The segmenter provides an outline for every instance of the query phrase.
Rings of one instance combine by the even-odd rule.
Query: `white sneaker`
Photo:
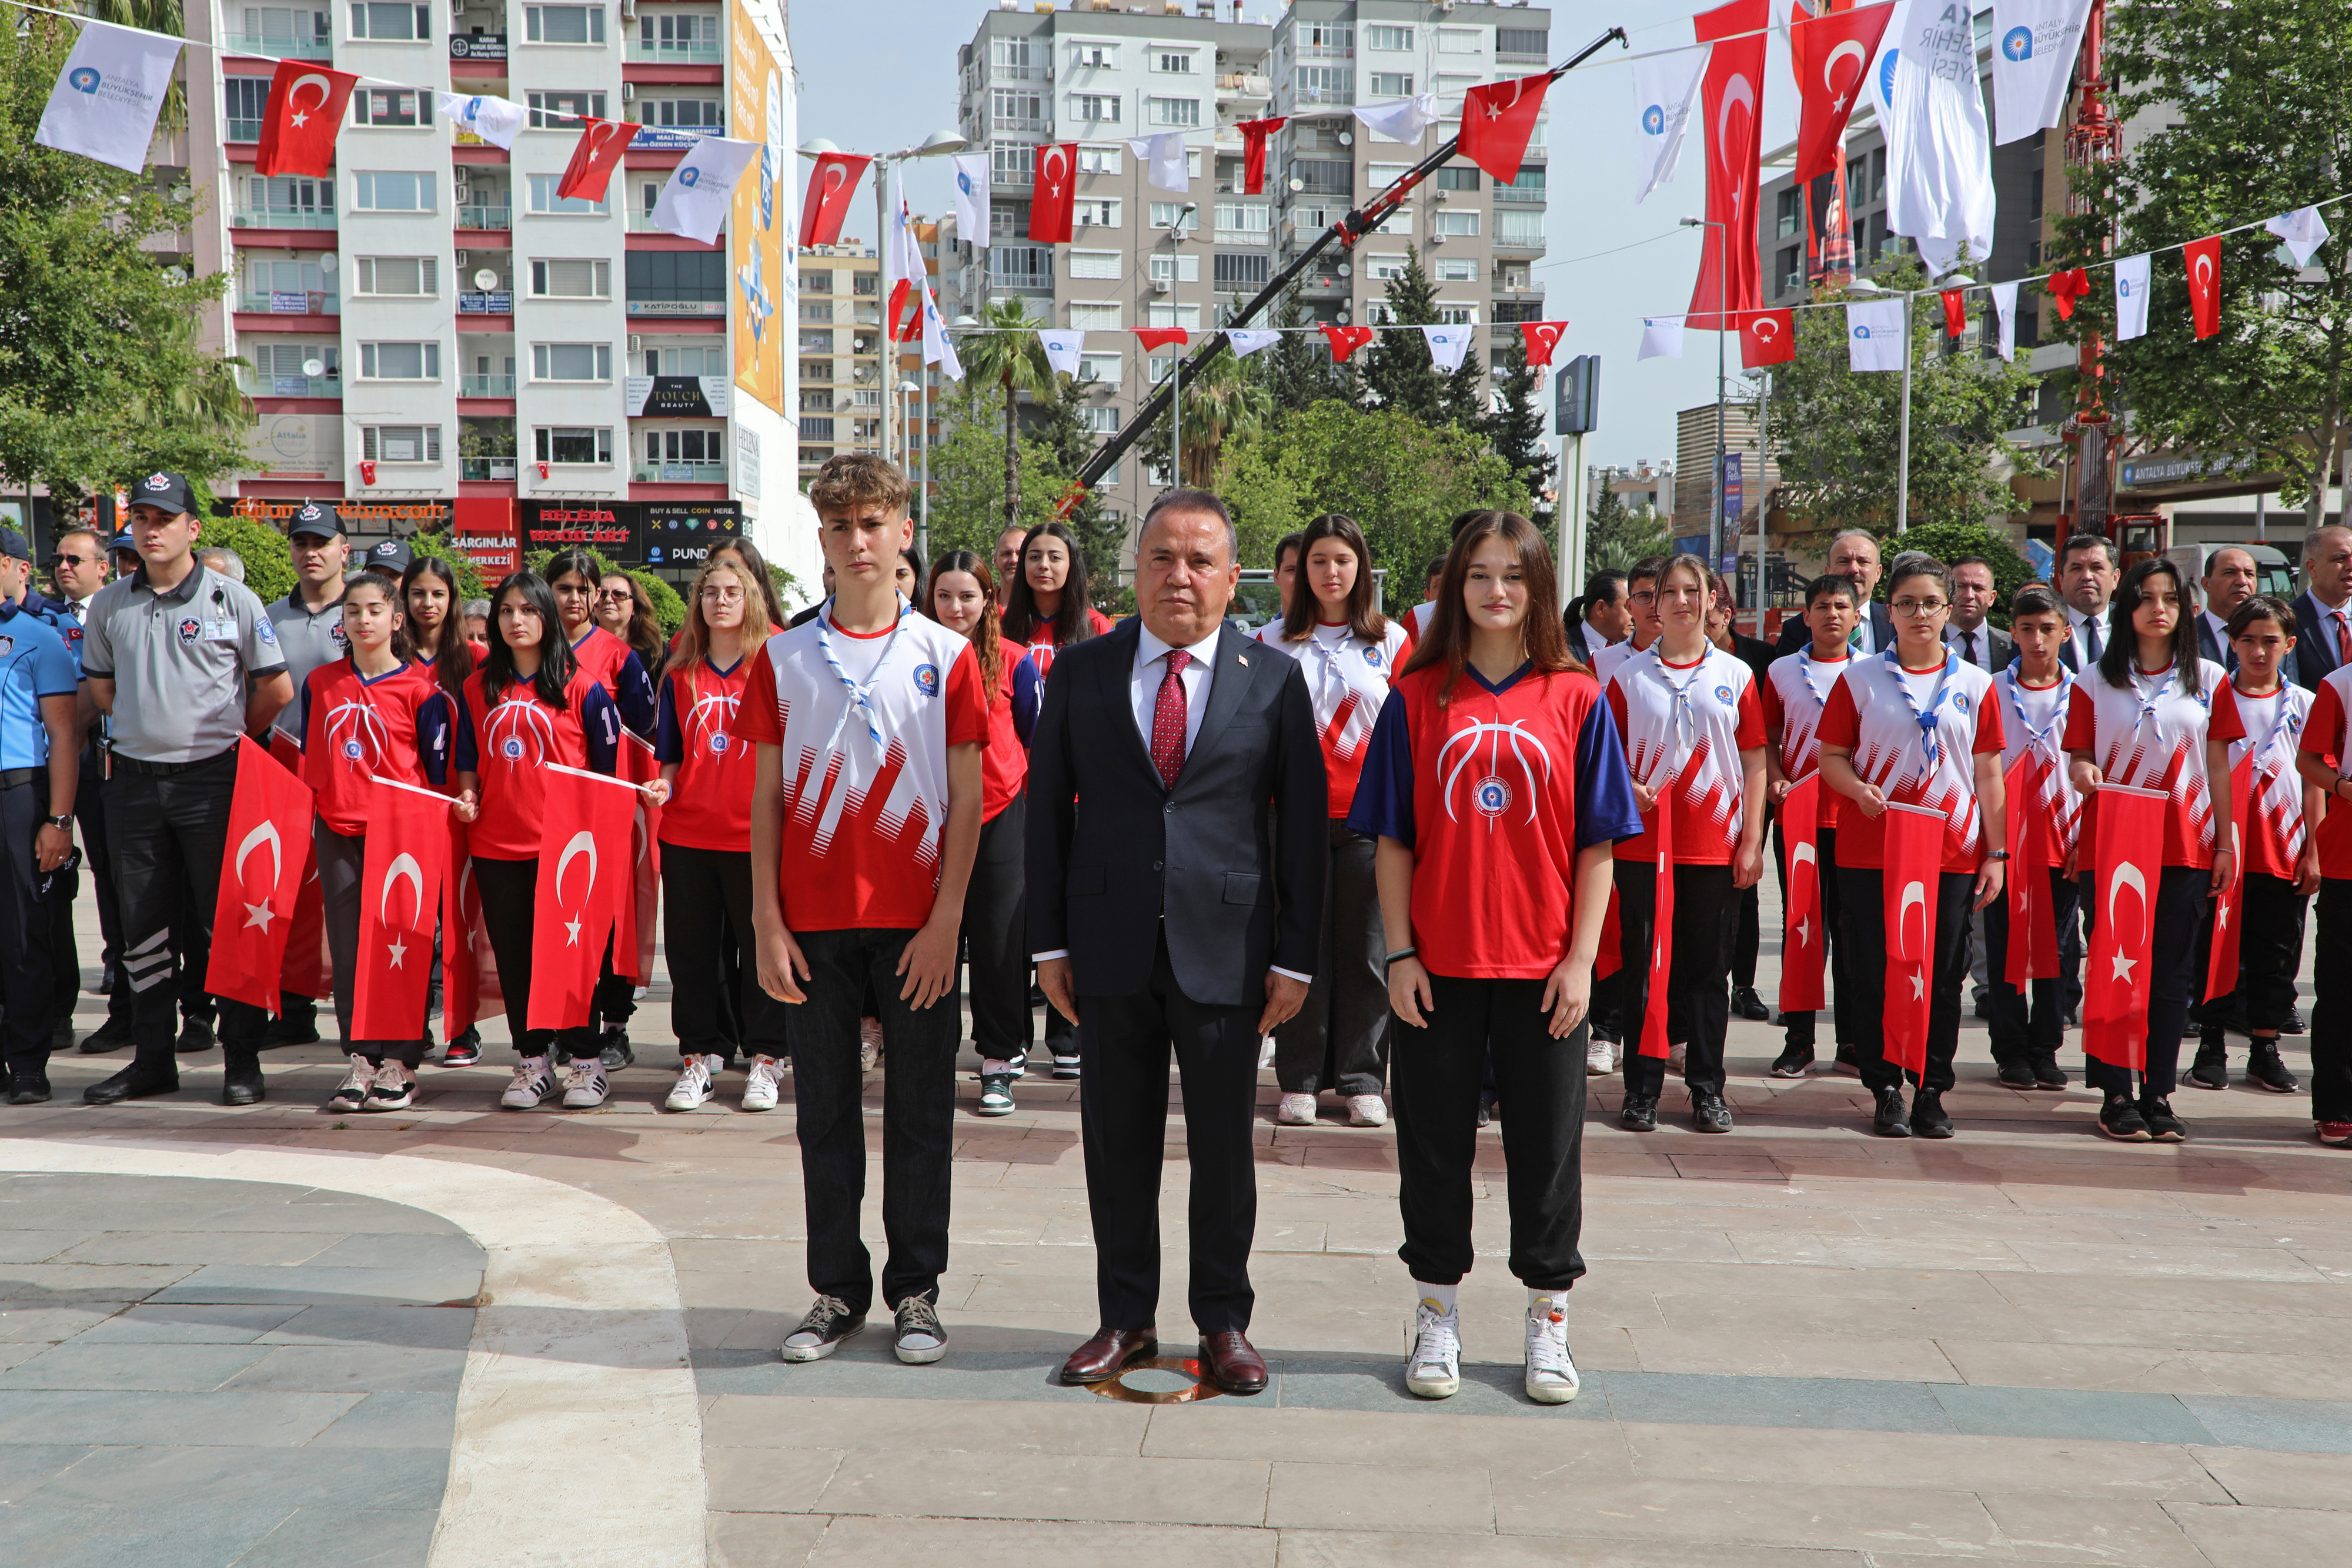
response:
[[[1577,1398],[1580,1381],[1569,1350],[1565,1324],[1566,1298],[1565,1294],[1538,1297],[1529,1307],[1527,1324],[1525,1389],[1529,1399],[1540,1404],[1566,1404]]]
[[[745,1112],[765,1112],[774,1109],[778,1103],[782,1064],[776,1058],[758,1054],[748,1068],[746,1082],[740,1107]]]
[[[1360,1094],[1347,1097],[1347,1103],[1350,1125],[1356,1127],[1377,1127],[1384,1125],[1388,1119],[1388,1111],[1382,1097],[1377,1094]]]
[[[881,1057],[884,1042],[882,1028],[878,1019],[861,1019],[860,1034],[860,1061],[862,1070],[869,1070],[876,1066]]]
[[[1611,1042],[1596,1035],[1590,1038],[1587,1055],[1587,1075],[1607,1075],[1615,1070],[1616,1062],[1614,1049]]]
[[[698,1054],[685,1059],[675,1084],[665,1102],[666,1109],[674,1112],[690,1111],[708,1102],[713,1095],[713,1076],[723,1063],[723,1057]]]
[[[517,1063],[512,1080],[500,1097],[502,1108],[519,1110],[536,1109],[556,1092],[547,1057],[526,1057]]]
[[[1276,1118],[1278,1124],[1289,1125],[1313,1125],[1317,1119],[1317,1103],[1315,1095],[1308,1093],[1285,1093],[1280,1097]]]
[[[348,1069],[346,1077],[332,1092],[325,1103],[323,1109],[334,1112],[356,1111],[363,1107],[376,1070],[362,1057],[353,1055],[347,1058]]]
[[[404,1110],[412,1106],[415,1083],[414,1073],[399,1061],[387,1059],[374,1072],[362,1110],[372,1113]]]
[[[1259,1070],[1264,1070],[1272,1065],[1274,1061],[1277,1044],[1273,1037],[1269,1035],[1262,1037],[1260,1056],[1258,1061]]]
[[[1424,1297],[1417,1305],[1409,1355],[1406,1382],[1410,1393],[1427,1398],[1444,1398],[1458,1393],[1460,1352],[1458,1312],[1440,1312],[1433,1301]]]
[[[604,1103],[609,1092],[609,1082],[599,1057],[572,1060],[567,1065],[562,1104],[565,1110],[597,1109]]]

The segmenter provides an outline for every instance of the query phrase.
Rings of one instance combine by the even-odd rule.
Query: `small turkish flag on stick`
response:
[[[1370,343],[1375,335],[1370,327],[1321,324],[1319,329],[1326,338],[1335,363],[1344,363],[1353,353]]]
[[[2083,975],[2083,1042],[2086,1056],[2136,1072],[2146,1071],[2147,1010],[2150,993],[2149,958],[2168,797],[2162,792],[2104,784],[2095,790],[2093,841],[2091,936]]]
[[[1793,361],[1796,351],[1793,309],[1784,308],[1747,312],[1739,318],[1743,368],[1752,370]]]
[[[310,855],[310,834],[315,800],[310,789],[249,738],[242,737],[214,911],[209,962],[203,988],[211,994],[278,1012],[286,944]]]
[[[804,248],[836,243],[860,179],[871,158],[866,155],[836,152],[822,155],[814,161],[805,197],[799,244]]]
[[[2231,880],[2217,894],[2213,918],[2214,924],[2209,967],[2201,999],[2208,1002],[2236,990],[2240,969],[2242,903],[2244,873],[2244,828],[2251,807],[2252,748],[2231,769],[2230,784],[2231,795],[2232,872]]]
[[[618,927],[631,891],[632,841],[638,794],[634,784],[553,763],[546,767],[526,1028],[561,1030],[585,1026],[592,1021],[592,1001],[608,940]]]
[[[331,177],[335,142],[346,104],[360,78],[293,59],[280,59],[273,73],[256,152],[255,174],[261,176],[282,174]]]
[[[407,1041],[421,1039],[425,1029],[436,925],[441,915],[444,884],[451,862],[450,800],[437,792],[376,777],[370,809],[362,876],[360,938],[353,986],[352,1036],[355,1041]]]
[[[1652,845],[1656,852],[1652,947],[1638,1051],[1641,1055],[1663,1060],[1668,1057],[1667,1022],[1668,993],[1672,971],[1673,927],[1675,902],[1673,816],[1668,799],[1676,784],[1670,779],[1658,791],[1649,824]]]
[[[557,188],[558,198],[604,202],[612,173],[620,167],[636,129],[631,123],[583,117],[580,120],[581,133]]]
[[[1532,367],[1547,367],[1552,364],[1554,352],[1559,338],[1570,323],[1565,320],[1519,323],[1527,364]]]
[[[1890,802],[1885,808],[1882,877],[1885,926],[1883,1027],[1887,1060],[1903,1071],[1924,1074],[1931,1011],[1940,879],[1946,831],[1945,813]]]
[[[1516,181],[1551,78],[1548,73],[1473,88],[1465,94],[1457,152],[1486,172],[1500,185]]]
[[[1817,772],[1791,788],[1779,810],[1786,858],[1785,933],[1779,1001],[1782,1012],[1813,1012],[1827,1006],[1823,977],[1827,937],[1821,895],[1817,835],[1822,780]]]

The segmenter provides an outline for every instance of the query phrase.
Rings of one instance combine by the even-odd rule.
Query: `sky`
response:
[[[1583,443],[1586,462],[1618,465],[1674,460],[1675,412],[1715,399],[1716,347],[1712,335],[1689,333],[1683,360],[1635,361],[1643,316],[1683,314],[1697,271],[1701,232],[1678,224],[1704,208],[1704,153],[1694,126],[1675,180],[1635,204],[1635,109],[1624,50],[1612,43],[1549,89],[1548,248],[1541,268],[1548,319],[1568,320],[1554,362],[1585,352],[1601,355],[1601,425]],[[895,151],[956,124],[956,57],[994,0],[803,0],[791,7],[790,34],[799,80],[800,140],[824,136],[849,152]],[[1614,25],[1626,29],[1633,53],[1689,46],[1699,0],[1622,0],[1618,4],[1551,7],[1551,45],[1556,64]],[[1771,39],[1763,105],[1767,151],[1794,139],[1796,97],[1782,35]],[[908,163],[908,199],[919,213],[934,215],[951,206],[946,160]],[[1244,0],[1246,21],[1273,23],[1282,11],[1275,0]],[[872,228],[870,193],[862,193],[851,234]],[[1737,341],[1728,344],[1733,396],[1739,394]]]

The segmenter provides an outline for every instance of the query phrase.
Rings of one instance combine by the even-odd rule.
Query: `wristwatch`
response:
[[[1989,852],[1983,858],[1989,862],[2007,862],[2011,857],[2008,851],[2004,849]]]
[[[46,824],[64,830],[70,831],[75,818],[69,814],[43,818]]]

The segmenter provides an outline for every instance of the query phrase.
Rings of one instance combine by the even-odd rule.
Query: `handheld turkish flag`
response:
[[[1189,344],[1189,332],[1182,328],[1137,329],[1136,334],[1142,348],[1147,353],[1170,345],[1182,346]]]
[[[542,831],[535,900],[530,984],[525,1028],[559,1030],[585,1026],[591,1021],[593,998],[608,940],[618,926],[630,897],[633,834],[638,795],[635,787],[622,780],[551,763],[545,769]]]
[[[292,59],[280,59],[273,73],[257,149],[255,173],[263,176],[281,174],[331,176],[335,141],[347,102],[360,78]]]
[[[2192,310],[2196,339],[2215,336],[2219,330],[2220,306],[2219,290],[2221,242],[2218,235],[2190,242],[2184,246],[2184,259]]]
[[[1901,1071],[1924,1074],[1930,1024],[1938,899],[1946,830],[1945,813],[1889,802],[1885,812],[1882,887],[1885,904],[1885,968],[1884,983],[1884,1030],[1887,1060]]]
[[[278,1012],[285,947],[310,856],[310,832],[314,806],[313,791],[251,739],[241,737],[213,920],[209,963],[203,986],[211,994]]]
[[[1760,129],[1769,12],[1769,0],[1732,0],[1694,18],[1697,43],[1713,45],[1700,89],[1707,154],[1704,250],[1685,326],[1687,330],[1731,330],[1717,310],[1742,313],[1761,308],[1756,213],[1759,178]]]
[[[1370,343],[1375,334],[1370,327],[1321,324],[1319,329],[1326,338],[1334,363],[1344,363],[1354,352]]]
[[[2093,928],[2083,975],[2083,1043],[2086,1056],[2133,1071],[2145,1071],[2150,978],[2149,965],[2156,893],[2160,882],[2166,794],[2122,786],[2102,784],[2095,793]]]
[[[616,968],[641,985],[650,985],[656,937],[660,880],[659,827],[662,809],[639,796],[633,839],[631,894],[625,905],[621,927],[614,947]],[[619,749],[619,778],[638,786],[658,779],[661,769],[652,744],[624,729]]]
[[[1074,225],[1076,143],[1051,143],[1035,148],[1028,239],[1040,243],[1066,244],[1071,241]]]
[[[613,172],[619,168],[636,129],[633,124],[584,117],[580,120],[581,133],[557,188],[557,197],[604,202]]]
[[[1794,179],[1802,184],[1842,166],[1844,134],[1850,116],[1864,94],[1869,68],[1895,6],[1890,3],[1858,9],[1832,11],[1818,16],[1792,18],[1789,37],[1792,69],[1801,95],[1801,115]]]
[[[1782,1012],[1813,1012],[1827,1006],[1824,978],[1826,939],[1817,838],[1822,780],[1818,771],[1793,787],[1783,800],[1779,814],[1785,852],[1785,928],[1779,1002]]]
[[[1958,288],[1948,288],[1940,291],[1939,296],[1941,301],[1948,336],[1956,339],[1965,331],[1967,321],[1966,305],[1963,291]]]
[[[446,879],[442,915],[442,953],[444,975],[444,1031],[453,1038],[507,1009],[504,993],[483,918],[478,888],[472,874],[467,826],[452,821],[450,829],[453,874]]]
[[[1793,310],[1785,308],[1748,312],[1740,319],[1742,366],[1750,370],[1793,361],[1796,352]]]
[[[435,936],[451,859],[450,800],[437,792],[376,777],[371,801],[360,891],[361,915],[357,964],[353,979],[352,1038],[359,1041],[405,1041],[420,1039],[425,1030]]]
[[[1520,322],[1527,365],[1532,366],[1551,366],[1558,339],[1570,323],[1563,321]]]
[[[2030,747],[2007,770],[2004,786],[2006,846],[2011,857],[2004,894],[2009,919],[2004,979],[2021,992],[2032,979],[2057,977],[2058,970],[2057,934],[2049,895],[2049,871],[2058,862],[2053,835],[2054,812],[2046,800],[2053,771]]]
[[[814,161],[804,199],[799,244],[804,248],[836,243],[861,177],[871,160],[867,155],[835,152],[824,154]]]
[[[1640,1055],[1662,1060],[1670,1056],[1667,1036],[1668,992],[1671,979],[1675,899],[1673,819],[1667,798],[1675,786],[1671,780],[1659,789],[1649,825],[1652,844],[1656,852],[1651,953],[1638,1047]]]
[[[1548,73],[1473,88],[1465,93],[1456,153],[1475,162],[1499,184],[1512,184],[1520,170],[1551,76]]]
[[[2077,268],[2052,272],[2045,280],[2045,287],[2052,296],[2062,319],[2070,319],[2076,304],[2089,290],[2090,286],[2085,268]]]
[[[2242,899],[2244,882],[2244,845],[2252,788],[2252,748],[2231,770],[2232,866],[2231,879],[2217,894],[2209,969],[2200,1000],[2210,1001],[2236,990],[2240,969]]]
[[[1263,194],[1267,143],[1273,132],[1286,123],[1286,117],[1272,117],[1265,119],[1237,122],[1234,128],[1242,135],[1244,143],[1244,194]]]
[[[326,941],[322,893],[316,864],[315,844],[307,823],[301,832],[302,879],[288,932],[279,980],[279,991],[318,999],[331,996],[333,960]],[[284,731],[272,729],[268,747],[272,758],[299,778],[305,774],[302,747]]]

